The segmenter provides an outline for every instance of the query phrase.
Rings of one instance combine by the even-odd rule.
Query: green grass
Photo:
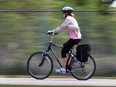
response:
[[[55,87],[53,86],[43,86],[39,85],[41,86],[35,85],[36,86],[32,85],[0,85],[0,87]],[[74,87],[72,86],[54,86],[57,87]],[[104,87],[102,86],[85,86],[88,87]],[[103,86],[106,87],[116,87],[116,86]],[[73,86],[76,87],[86,87],[84,86]]]
[[[0,78],[33,78],[29,75],[0,75]],[[106,76],[108,77],[100,76],[94,76],[90,79],[116,79],[116,77],[112,76]],[[58,75],[54,76],[52,75],[47,78],[73,78],[73,76],[69,76],[71,75],[68,76],[63,75],[65,76],[62,75]],[[74,79],[75,79],[75,78],[74,77]]]

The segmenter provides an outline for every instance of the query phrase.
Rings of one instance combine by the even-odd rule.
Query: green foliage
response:
[[[46,34],[47,31],[50,30],[54,29],[61,24],[63,20],[62,13],[60,12],[5,12],[7,13],[1,12],[0,15],[0,55],[1,61],[1,65],[0,74],[5,72],[6,69],[6,72],[8,67],[9,71],[11,69],[16,69],[18,66],[19,70],[20,71],[14,73],[21,73],[24,69],[25,64],[26,64],[26,60],[25,60],[25,63],[21,63],[25,59],[27,59],[33,52],[43,50],[48,44],[49,38]],[[116,50],[116,44],[115,46],[116,40],[116,34],[115,30],[116,24],[115,26],[116,20],[116,13],[110,13],[106,15],[97,13],[98,12],[75,12],[75,17],[77,20],[81,28],[81,30],[83,37],[82,43],[90,43],[92,46],[93,52],[95,56],[99,58],[99,55],[102,55],[102,57],[111,57],[115,56]],[[103,5],[104,4],[101,4],[100,0],[0,0],[0,10],[39,10],[43,11],[48,10],[54,10],[59,11],[62,7],[67,5],[72,6],[75,10],[84,9],[95,9],[104,10],[104,6],[103,9],[101,9]],[[67,32],[63,32],[65,33],[62,33],[58,36],[56,36],[55,42],[61,44],[65,42],[69,37]],[[17,59],[18,62],[14,63],[14,65],[5,65],[6,60],[10,60],[11,59]],[[3,71],[2,67],[6,67]],[[12,67],[15,66],[17,66],[16,67]],[[14,62],[9,62],[12,63]],[[22,69],[20,68],[23,67]]]

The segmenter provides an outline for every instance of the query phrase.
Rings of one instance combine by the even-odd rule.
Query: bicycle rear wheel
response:
[[[94,74],[96,70],[96,65],[95,61],[91,55],[89,55],[88,60],[87,62],[83,63],[79,62],[76,58],[72,58],[70,62],[71,69],[71,73],[73,77],[79,80],[87,80],[91,78]]]
[[[53,68],[53,63],[51,59],[48,55],[44,55],[43,57],[43,52],[35,52],[37,53],[33,53],[29,58],[27,62],[27,68],[28,72],[33,78],[38,79],[44,79],[48,77],[52,72]]]

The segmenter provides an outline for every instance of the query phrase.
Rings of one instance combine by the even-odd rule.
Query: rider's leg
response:
[[[67,60],[68,60],[66,56],[67,52],[68,54],[69,52],[74,45],[79,43],[81,40],[81,39],[74,40],[70,39],[65,43],[64,44],[61,52],[62,56],[62,68],[66,69]]]
[[[65,44],[62,49],[61,53],[62,57],[62,62],[61,60],[62,68],[60,69],[56,69],[56,71],[57,73],[66,74],[66,65],[67,61],[66,52],[67,54],[69,49],[70,50],[67,46],[69,45]]]
[[[66,58],[62,58],[62,68],[66,69],[67,58],[65,57]]]
[[[66,55],[70,50],[73,46],[79,42],[81,41],[79,40],[80,41],[70,39],[65,43],[64,42],[63,47],[61,52],[62,58],[62,68],[61,69],[57,69],[56,72],[59,73],[66,74],[66,67],[67,59]]]
[[[66,74],[66,67],[67,59],[65,55],[62,59],[61,64],[62,64],[62,68],[60,69],[56,69],[55,71],[60,74]]]

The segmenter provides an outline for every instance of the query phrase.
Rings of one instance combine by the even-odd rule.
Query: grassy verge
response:
[[[0,75],[0,78],[33,78],[29,75]],[[116,79],[116,77],[110,77],[98,76],[100,77],[93,76],[92,79]],[[74,78],[71,76],[64,76],[66,75],[62,76],[64,75],[60,75],[58,76],[50,76],[47,78]]]

